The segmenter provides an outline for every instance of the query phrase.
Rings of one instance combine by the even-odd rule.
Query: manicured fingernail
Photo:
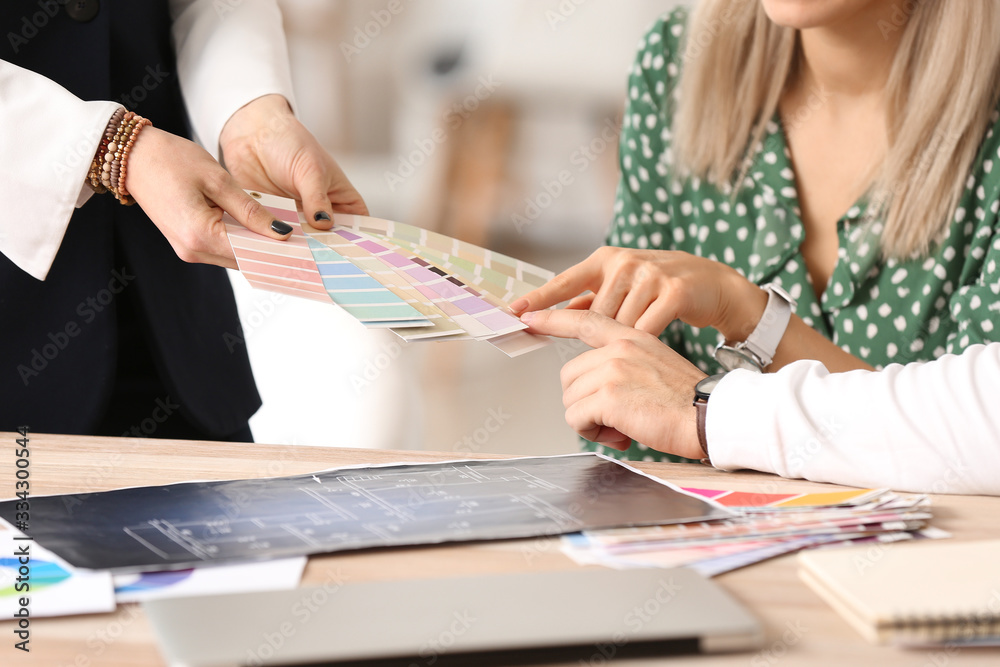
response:
[[[280,235],[286,235],[292,232],[293,230],[292,226],[284,222],[278,220],[274,220],[270,225],[270,229],[274,232]]]
[[[520,321],[526,324],[530,324],[534,317],[536,313],[534,312],[528,312],[520,315]]]
[[[511,310],[516,313],[521,311],[528,307],[529,303],[527,299],[522,298],[517,300],[510,305]]]
[[[314,221],[330,221],[331,219],[330,215],[324,211],[320,211],[314,214]]]

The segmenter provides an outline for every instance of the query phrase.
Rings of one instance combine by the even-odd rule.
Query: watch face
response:
[[[710,376],[703,379],[696,385],[695,390],[696,398],[704,399],[707,400],[716,386],[726,374],[724,373]]]
[[[721,366],[728,371],[740,369],[748,370],[759,373],[763,371],[760,366],[747,352],[728,346],[723,345],[717,348],[714,356]]]

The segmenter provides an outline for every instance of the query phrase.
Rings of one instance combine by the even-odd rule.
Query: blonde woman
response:
[[[993,0],[897,2],[889,0],[702,0],[691,13],[682,7],[663,19],[644,37],[630,78],[620,157],[622,175],[608,244],[627,248],[602,248],[514,306],[519,311],[538,310],[572,297],[571,307],[587,308],[660,337],[705,372],[738,367],[773,371],[801,358],[821,361],[829,370],[879,369],[889,363],[928,360],[1000,338],[1000,140],[997,105],[1000,94],[1000,5]],[[624,456],[660,460],[661,454],[635,442]]]

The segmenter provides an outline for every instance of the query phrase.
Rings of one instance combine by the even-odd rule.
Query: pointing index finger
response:
[[[535,333],[565,338],[576,338],[593,348],[598,348],[620,339],[637,338],[647,334],[643,333],[596,312],[588,310],[545,310],[525,313],[520,319]]]
[[[536,311],[541,311],[582,293],[589,289],[595,278],[595,270],[592,263],[589,259],[571,267],[557,275],[544,285],[530,292],[510,305],[515,314],[527,310]]]

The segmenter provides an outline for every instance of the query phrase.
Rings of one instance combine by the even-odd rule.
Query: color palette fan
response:
[[[253,287],[337,305],[368,328],[387,328],[405,341],[484,340],[512,357],[549,345],[549,339],[525,332],[526,327],[511,311],[508,304],[551,279],[553,273],[514,258],[411,225],[362,216],[335,214],[331,230],[316,230],[297,209],[293,200],[249,191],[277,218],[293,226],[292,236],[284,242],[253,233],[225,215],[227,230],[240,270]]]
[[[639,567],[691,567],[706,576],[712,576],[771,558],[808,548],[838,544],[881,543],[915,539],[948,537],[946,532],[927,526],[931,516],[929,497],[923,495],[903,496],[884,489],[858,489],[824,493],[788,494],[757,493],[717,489],[684,488],[684,492],[699,496],[737,513],[738,517],[708,522],[583,532],[563,537],[563,551],[580,564],[597,564],[620,569]]]

